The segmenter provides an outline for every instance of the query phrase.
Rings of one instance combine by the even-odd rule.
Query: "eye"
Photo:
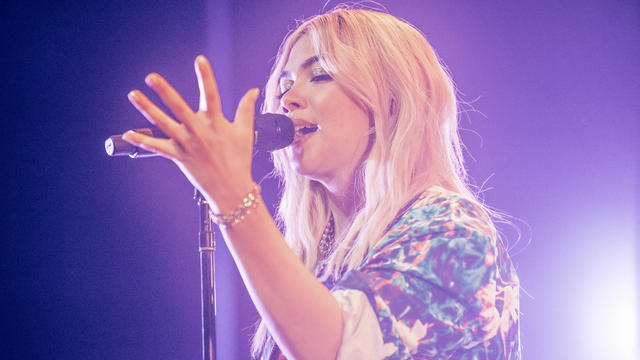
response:
[[[313,81],[311,82],[332,80],[332,78],[324,69],[320,67],[315,67],[317,68],[312,68],[311,73],[311,79],[309,80]]]
[[[313,76],[311,79],[311,81],[315,82],[320,81],[332,80],[332,78],[330,75],[326,74],[320,74],[322,75]]]
[[[282,79],[280,82],[280,95],[277,96],[278,101],[279,100],[290,90],[293,85],[293,81],[289,79]]]

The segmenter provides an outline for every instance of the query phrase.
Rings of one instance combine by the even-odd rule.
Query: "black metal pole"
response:
[[[194,193],[194,197],[199,208],[200,229],[199,232],[199,246],[201,273],[202,334],[202,348],[204,360],[216,360],[215,324],[216,310],[215,285],[215,244],[213,224],[209,214],[209,204],[196,188]]]

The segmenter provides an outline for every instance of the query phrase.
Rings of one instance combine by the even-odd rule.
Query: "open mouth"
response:
[[[318,125],[313,124],[309,124],[309,125],[296,126],[295,129],[295,133],[294,142],[297,142],[307,135],[314,132],[318,130]]]

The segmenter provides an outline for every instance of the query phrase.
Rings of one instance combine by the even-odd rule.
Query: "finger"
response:
[[[200,97],[199,110],[205,112],[212,118],[219,118],[222,114],[221,103],[216,81],[211,67],[206,57],[201,55],[196,58],[195,67],[200,93]]]
[[[170,139],[161,139],[149,136],[132,131],[128,131],[122,135],[122,139],[131,144],[169,159],[174,160],[178,159],[179,155],[176,148]]]
[[[247,91],[240,101],[236,110],[234,120],[234,124],[236,124],[242,128],[246,131],[253,132],[254,127],[255,105],[257,99],[259,94],[259,89],[255,88]]]
[[[194,121],[195,118],[194,113],[181,96],[163,77],[156,73],[150,73],[145,79],[146,84],[155,91],[175,116],[179,120],[180,120],[191,133],[195,132],[194,126],[197,126],[197,121]]]
[[[144,94],[137,90],[133,90],[128,95],[128,99],[137,110],[152,124],[156,126],[164,133],[168,136],[175,139],[181,143],[183,142],[185,135],[181,125],[167,115],[147,98]]]

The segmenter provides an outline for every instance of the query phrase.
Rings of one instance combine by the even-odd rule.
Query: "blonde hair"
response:
[[[358,198],[363,199],[348,228],[336,238],[337,247],[327,261],[326,270],[319,278],[338,277],[344,271],[357,268],[404,204],[429,187],[435,185],[457,192],[473,201],[477,199],[469,189],[458,131],[456,95],[453,82],[434,51],[420,31],[407,22],[383,12],[340,7],[323,14],[312,17],[303,22],[286,37],[279,50],[277,58],[266,86],[263,112],[282,112],[278,86],[279,76],[296,41],[305,33],[310,37],[320,64],[353,100],[368,113],[375,130],[368,155],[354,175]],[[290,163],[283,149],[273,153],[275,172],[283,179],[284,189],[278,210],[277,219],[284,230],[287,243],[310,271],[318,269],[318,242],[330,215],[326,190],[321,184],[297,174]],[[261,323],[253,340],[253,355],[258,355],[266,339],[266,326]]]

